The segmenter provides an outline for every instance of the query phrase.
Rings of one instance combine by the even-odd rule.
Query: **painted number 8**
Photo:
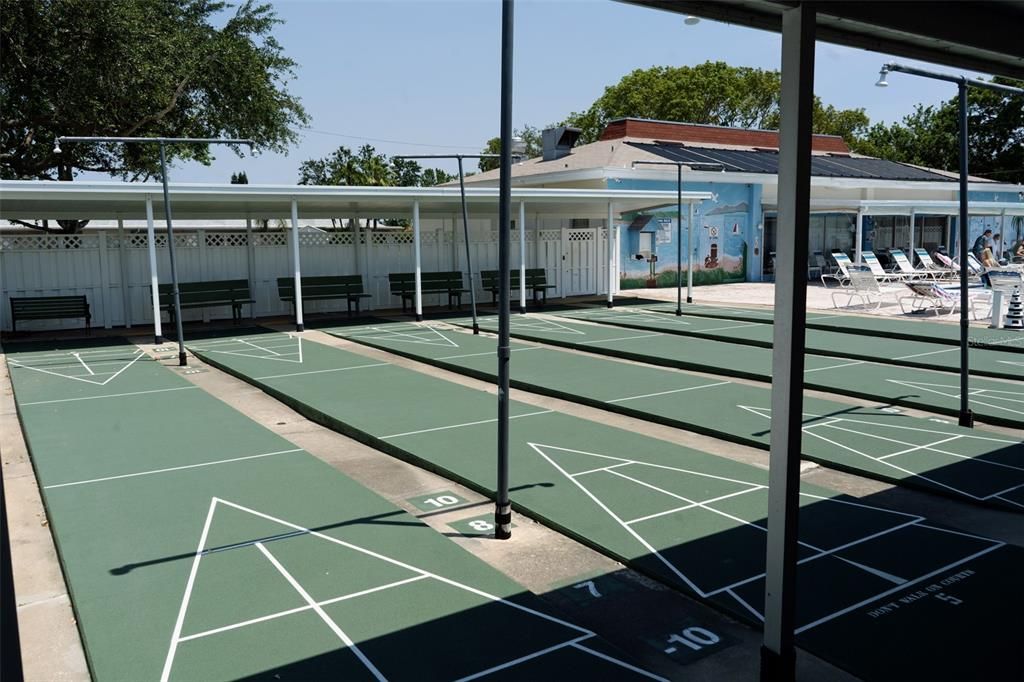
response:
[[[494,529],[494,525],[488,521],[480,519],[482,520],[479,520],[470,521],[468,525],[474,530],[479,531],[490,531]]]

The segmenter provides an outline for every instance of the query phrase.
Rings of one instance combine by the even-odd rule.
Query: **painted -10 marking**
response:
[[[687,647],[693,651],[699,651],[703,648],[720,642],[720,637],[714,633],[702,627],[687,627],[680,633],[674,633],[668,637],[667,641],[671,644],[679,644]],[[670,646],[664,649],[664,653],[671,655],[679,650],[677,646]]]

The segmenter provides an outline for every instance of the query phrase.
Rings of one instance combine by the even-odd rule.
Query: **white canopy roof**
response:
[[[300,218],[364,217],[409,217],[414,202],[418,202],[421,216],[449,216],[460,211],[460,194],[457,187],[376,187],[204,184],[172,184],[170,190],[173,217],[185,219],[257,218],[285,218],[290,216],[292,200],[297,201]],[[150,196],[157,218],[163,215],[162,185],[152,183],[18,181],[0,181],[0,219],[139,219],[145,217],[145,201]],[[607,217],[609,201],[617,213],[676,204],[676,191],[577,189],[512,188],[513,207],[523,201],[531,213],[558,214],[582,218]],[[497,212],[498,187],[473,187],[465,189],[470,215]],[[682,192],[682,203],[693,203],[712,197],[708,192]]]

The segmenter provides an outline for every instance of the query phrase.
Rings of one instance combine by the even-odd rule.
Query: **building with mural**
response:
[[[513,187],[676,190],[678,168],[665,162],[682,163],[682,191],[707,191],[712,195],[691,211],[668,204],[628,213],[615,212],[619,230],[619,287],[674,286],[680,261],[683,271],[692,263],[695,284],[761,280],[773,278],[777,220],[778,132],[626,118],[610,122],[596,143],[577,145],[579,131],[564,127],[544,131],[542,156],[513,164]],[[812,144],[812,216],[807,229],[809,279],[830,265],[829,253],[842,250],[857,262],[865,250],[885,255],[890,248],[920,248],[955,255],[958,231],[958,181],[957,174],[854,154],[840,137],[815,135]],[[973,176],[969,182],[971,218],[967,233],[971,242],[987,228],[1001,235],[995,251],[1003,253],[1024,236],[1024,188]],[[498,185],[497,169],[468,177],[467,185]]]

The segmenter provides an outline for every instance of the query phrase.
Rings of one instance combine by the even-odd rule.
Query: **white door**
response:
[[[597,230],[593,228],[564,230],[562,234],[561,296],[587,295],[597,293]]]

